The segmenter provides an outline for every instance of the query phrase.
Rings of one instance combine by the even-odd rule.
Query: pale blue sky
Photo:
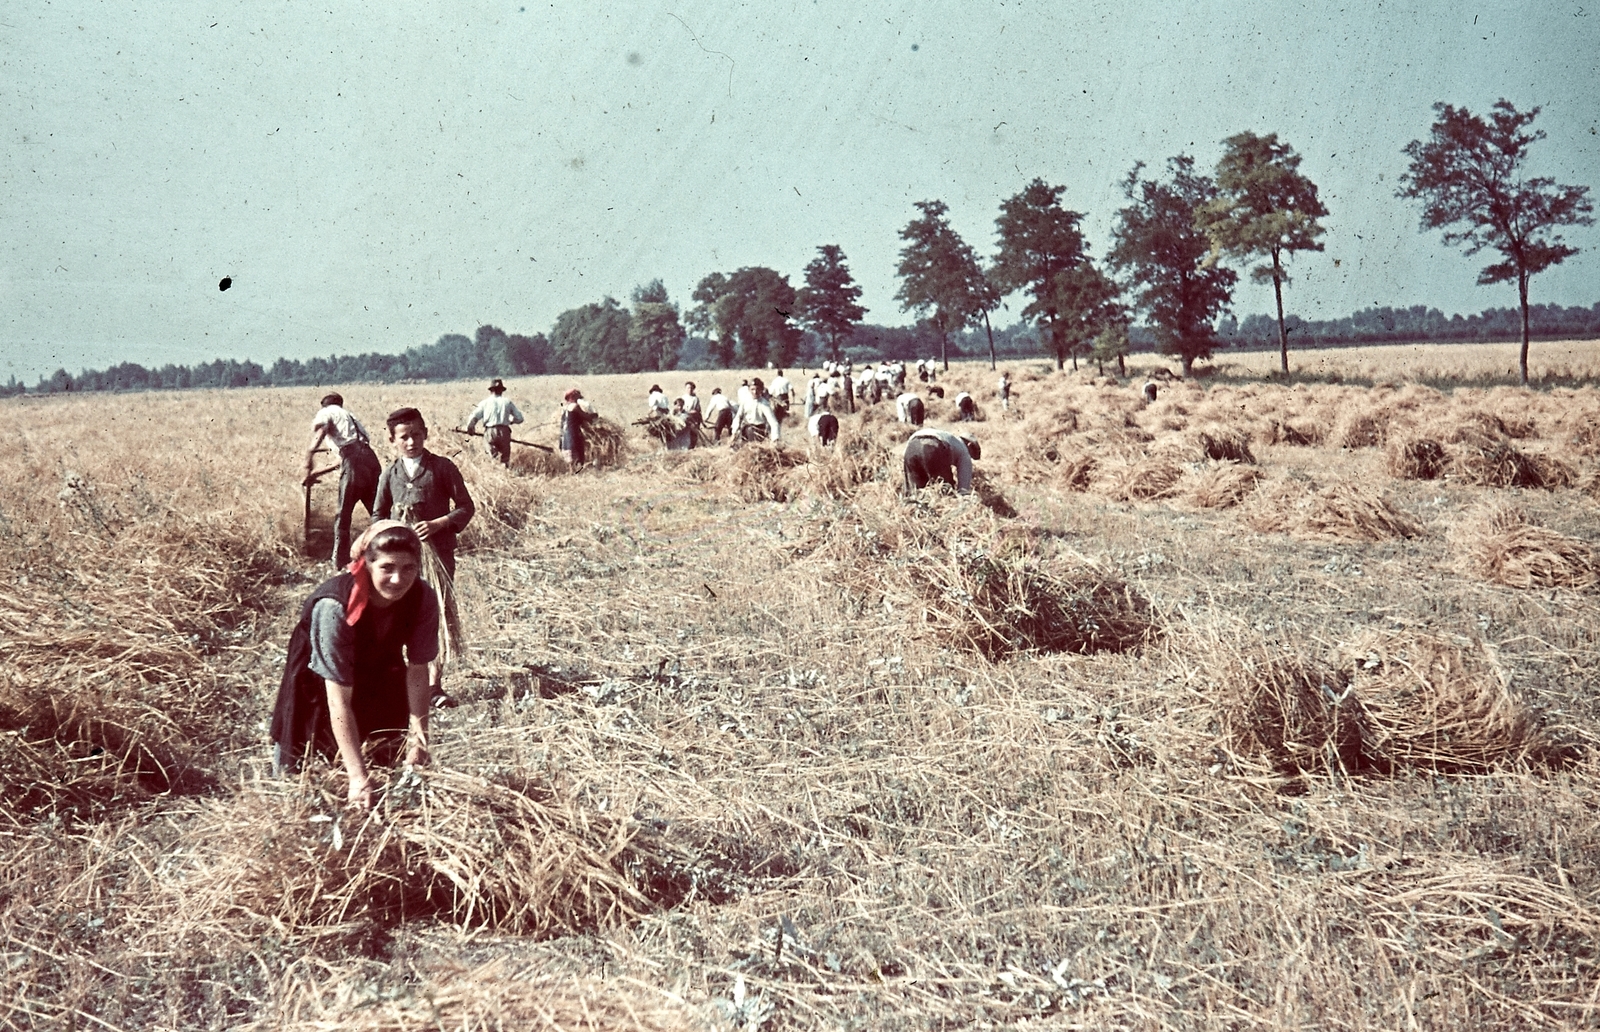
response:
[[[1338,316],[1364,306],[1427,303],[1452,312],[1515,305],[1514,287],[1476,288],[1479,265],[1418,232],[1416,206],[1393,197],[1405,142],[1426,134],[1436,99],[1483,111],[1502,95],[1522,107],[1544,105],[1537,172],[1600,188],[1600,3],[1385,4],[1202,3],[1155,5],[978,1],[864,5],[835,2],[489,3],[345,5],[210,3],[14,3],[0,17],[0,119],[4,119],[0,373],[32,381],[54,369],[375,351],[394,352],[490,321],[510,331],[547,331],[559,312],[660,276],[680,303],[705,273],[761,263],[799,279],[819,243],[842,245],[875,322],[906,323],[894,300],[898,236],[918,199],[943,198],[959,231],[984,254],[992,253],[998,203],[1037,175],[1062,185],[1100,255],[1128,168],[1185,151],[1210,168],[1227,134],[1275,131],[1300,152],[1329,209],[1325,254],[1297,257],[1287,305],[1307,317]],[[1534,280],[1534,301],[1589,305],[1600,300],[1600,230],[1567,234],[1585,253]],[[1234,301],[1239,315],[1269,310],[1271,289],[1242,284]]]

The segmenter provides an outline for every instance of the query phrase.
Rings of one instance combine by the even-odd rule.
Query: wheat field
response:
[[[481,398],[481,384],[348,386],[345,403],[380,435],[384,412],[412,403],[431,421],[433,448],[460,464],[479,507],[459,554],[466,658],[444,677],[459,705],[436,713],[432,767],[392,773],[370,818],[346,814],[338,770],[270,778],[264,732],[297,605],[332,568],[308,550],[299,480],[317,388],[4,399],[0,425],[12,445],[0,461],[0,843],[0,1025],[21,1029],[1339,1029],[1588,1028],[1600,1023],[1600,768],[1596,768],[1600,390],[1472,386],[1502,359],[1448,349],[1330,352],[1347,383],[1176,382],[1148,406],[1132,383],[1013,361],[1014,409],[1000,410],[987,364],[957,364],[940,382],[979,399],[977,492],[899,497],[902,429],[887,402],[846,417],[835,451],[816,449],[792,418],[782,445],[667,453],[633,425],[652,381],[676,394],[684,373],[576,379],[628,439],[614,464],[569,475],[522,446],[506,471],[449,429]],[[554,406],[569,377],[510,381],[528,421],[517,438],[552,445]],[[310,548],[326,550],[335,489],[314,487]],[[1593,343],[1574,346],[1566,376],[1594,377]],[[731,394],[745,372],[687,374]],[[932,399],[929,422],[953,426],[954,403]]]

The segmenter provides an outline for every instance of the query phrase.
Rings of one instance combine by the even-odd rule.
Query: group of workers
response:
[[[369,809],[374,799],[373,765],[424,764],[429,760],[429,713],[444,698],[440,682],[440,625],[456,568],[456,539],[473,518],[475,507],[457,464],[427,449],[428,427],[418,408],[398,408],[384,421],[396,458],[383,469],[365,427],[336,392],[321,397],[305,459],[308,484],[317,455],[327,444],[341,458],[333,550],[335,573],[306,598],[291,636],[271,723],[271,758],[275,772],[295,772],[311,752],[342,763],[348,778],[348,805]],[[925,410],[920,396],[904,391],[905,366],[889,362],[852,380],[850,366],[829,363],[809,380],[802,395],[809,434],[831,446],[840,426],[831,406],[849,384],[855,398],[872,404],[888,393],[871,385],[898,387],[897,416],[916,426],[902,453],[905,489],[910,494],[941,482],[961,494],[970,493],[979,444],[971,435],[922,426]],[[769,385],[757,376],[742,382],[732,402],[715,387],[703,407],[693,381],[671,402],[656,384],[648,394],[650,413],[681,419],[692,448],[703,424],[719,442],[725,433],[737,441],[780,440],[796,388],[779,369]],[[481,423],[489,455],[508,464],[512,427],[525,419],[496,378],[461,430],[474,434]],[[597,414],[575,387],[565,393],[560,410],[561,453],[576,466],[586,461],[584,426]],[[365,506],[373,521],[360,537],[350,539],[356,505]],[[443,571],[431,584],[425,574],[424,550],[431,550]],[[956,400],[962,422],[975,418],[970,394],[961,391]],[[934,362],[917,362],[919,380],[932,384]],[[1009,380],[1002,373],[998,397],[1009,409]]]

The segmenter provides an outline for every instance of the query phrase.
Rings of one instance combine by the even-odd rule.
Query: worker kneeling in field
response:
[[[905,488],[908,496],[936,482],[947,484],[961,494],[969,494],[971,490],[973,460],[980,458],[981,450],[978,442],[972,437],[934,428],[925,428],[913,434],[907,442],[904,453]]]
[[[440,607],[433,589],[419,578],[421,542],[412,527],[398,521],[379,520],[352,545],[350,568],[320,585],[304,604],[289,643],[288,655],[271,722],[274,772],[296,771],[308,751],[341,760],[349,777],[348,804],[359,809],[370,808],[374,794],[367,761],[392,766],[405,746],[405,762],[418,765],[428,762],[429,664],[437,656]]]

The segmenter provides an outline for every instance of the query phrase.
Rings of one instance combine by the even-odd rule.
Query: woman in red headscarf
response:
[[[348,802],[361,809],[370,807],[374,790],[367,762],[391,766],[406,745],[406,763],[421,764],[428,762],[429,664],[437,655],[440,606],[432,588],[419,578],[421,542],[411,526],[394,520],[379,520],[353,543],[349,568],[321,585],[305,603],[291,639],[271,725],[275,771],[295,771],[310,750],[342,761],[349,778]]]

